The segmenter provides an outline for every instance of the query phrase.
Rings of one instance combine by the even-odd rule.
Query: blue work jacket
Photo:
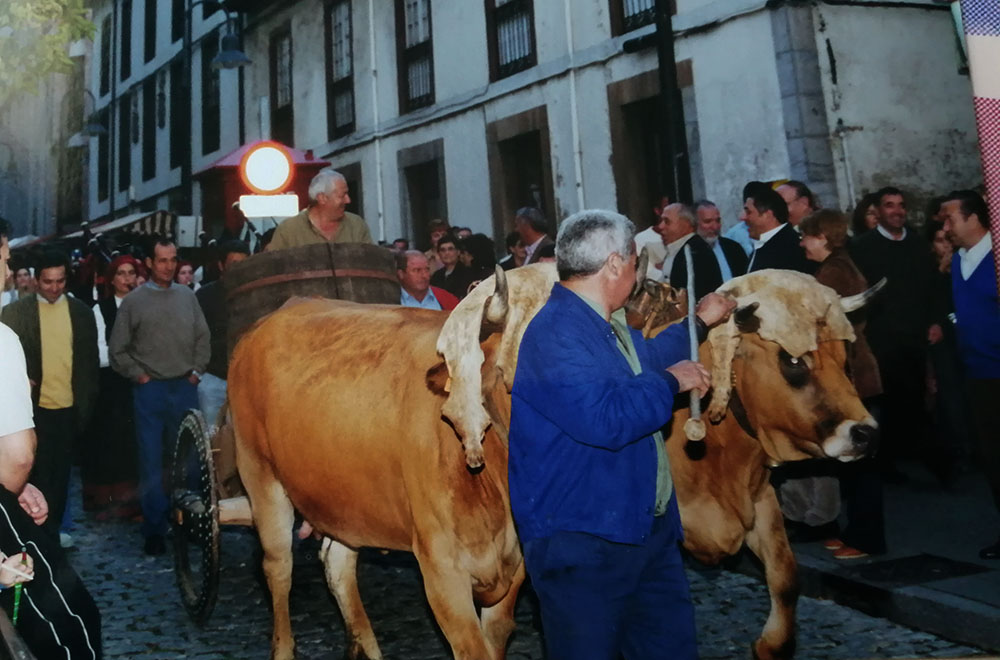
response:
[[[664,369],[688,357],[688,324],[676,324],[649,341],[633,329],[631,335],[643,373],[635,376],[618,346],[612,326],[573,292],[556,283],[547,303],[530,323],[522,339],[512,393],[512,410],[509,437],[509,482],[512,511],[522,541],[548,536],[557,531],[585,532],[619,543],[642,544],[652,527],[656,485],[657,457],[652,434],[670,420],[679,382]]]

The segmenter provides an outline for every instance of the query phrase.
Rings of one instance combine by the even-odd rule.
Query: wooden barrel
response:
[[[384,248],[367,244],[345,243],[341,244],[317,244],[258,254],[232,267],[223,280],[226,290],[228,317],[228,348],[231,353],[241,335],[255,322],[276,310],[290,298],[296,296],[316,296],[365,303],[400,304],[400,293],[393,253]]]

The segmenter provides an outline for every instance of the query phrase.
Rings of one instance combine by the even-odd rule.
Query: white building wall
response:
[[[831,129],[837,138],[833,141],[841,208],[852,207],[858,198],[885,185],[895,185],[912,195],[911,207],[920,213],[927,198],[958,188],[969,188],[982,182],[969,76],[958,74],[959,58],[951,16],[948,11],[906,10],[869,7],[843,7],[820,5],[815,8],[817,23],[823,26],[816,34],[820,54],[826,52],[828,42],[833,59],[820,56],[824,92]]]
[[[96,29],[89,56],[89,89],[96,100],[95,111],[109,110],[108,126],[115,124],[114,140],[109,143],[109,158],[114,164],[108,186],[114,202],[113,213],[118,216],[134,211],[139,203],[169,210],[164,194],[181,183],[181,168],[170,168],[170,141],[175,140],[191,142],[192,172],[196,172],[239,146],[239,111],[238,74],[236,70],[220,72],[220,148],[207,154],[202,154],[201,93],[201,60],[200,39],[226,21],[224,12],[218,11],[203,19],[200,5],[193,9],[192,27],[190,135],[171,135],[169,70],[171,61],[182,54],[184,38],[171,42],[172,1],[157,0],[156,41],[155,57],[148,62],[144,62],[145,26],[145,1],[133,0],[131,26],[122,25],[119,1],[118,25],[113,38],[109,93],[100,95],[102,25],[105,18],[113,13],[113,2],[106,1],[93,8],[93,19]],[[164,128],[156,127],[156,159],[155,176],[147,181],[142,181],[143,115],[142,85],[147,78],[162,76],[166,117]],[[131,186],[125,190],[118,190],[118,104],[124,95],[138,94],[138,142],[131,145]],[[97,198],[98,166],[98,137],[91,137],[90,142],[88,206],[91,220],[99,219],[113,211],[110,198],[100,203]],[[120,75],[122,29],[131,29],[131,75],[123,80]],[[197,213],[199,194],[194,190],[194,205]],[[224,26],[219,33],[220,40],[227,30]],[[157,81],[157,95],[161,91]],[[85,106],[90,110],[89,98]]]

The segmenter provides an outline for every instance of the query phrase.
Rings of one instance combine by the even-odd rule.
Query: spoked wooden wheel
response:
[[[200,412],[189,409],[180,426],[170,476],[171,507],[170,516],[173,529],[173,543],[176,577],[182,601],[191,618],[200,626],[207,621],[215,605],[219,582],[219,548],[220,538],[217,499],[217,486],[208,428]]]

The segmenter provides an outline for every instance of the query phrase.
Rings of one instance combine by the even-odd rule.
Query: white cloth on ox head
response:
[[[759,326],[756,332],[762,339],[775,342],[792,357],[799,357],[817,349],[820,342],[834,340],[853,341],[857,338],[841,304],[839,295],[832,289],[820,284],[811,276],[793,271],[766,269],[735,278],[719,287],[716,292],[736,298],[738,310],[754,303],[758,304],[755,314]],[[712,329],[708,335],[713,358],[712,380],[713,394],[707,413],[714,422],[724,418],[732,387],[732,364],[741,334],[737,327],[735,312],[727,322]]]
[[[480,334],[484,309],[495,288],[495,275],[484,280],[469,293],[449,315],[438,337],[437,350],[445,359],[451,382],[450,392],[442,410],[458,431],[466,450],[480,442],[483,434],[491,421],[483,403],[483,386],[481,369],[485,356],[480,345]],[[503,375],[504,382],[508,390],[512,387],[519,343],[528,323],[547,301],[553,285],[559,279],[555,263],[546,262],[521,267],[507,272],[508,294],[508,312],[504,322],[503,333],[496,355],[496,363]]]

